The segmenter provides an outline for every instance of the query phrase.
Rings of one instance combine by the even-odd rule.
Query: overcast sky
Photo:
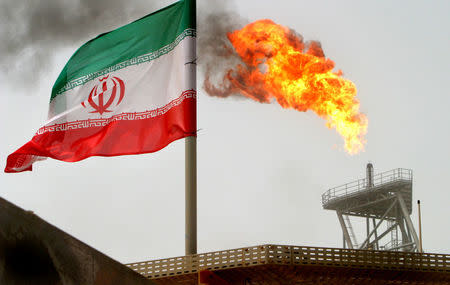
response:
[[[366,150],[358,155],[350,156],[343,149],[343,140],[335,131],[326,128],[324,121],[311,112],[304,113],[283,109],[277,104],[261,104],[248,100],[209,98],[201,88],[203,76],[199,73],[198,122],[198,227],[198,252],[206,252],[268,243],[334,247],[342,247],[342,234],[335,212],[322,210],[321,196],[327,189],[364,177],[366,162],[373,162],[376,172],[399,168],[410,168],[414,171],[413,199],[422,201],[423,245],[426,252],[450,253],[450,126],[450,94],[448,86],[450,71],[450,1],[352,1],[247,0],[235,2],[236,13],[251,21],[267,18],[294,29],[308,40],[319,40],[325,52],[357,87],[362,112],[368,116],[369,122]],[[33,172],[18,174],[0,174],[0,196],[27,210],[33,210],[38,216],[123,263],[184,255],[184,141],[180,140],[154,154],[109,158],[91,158],[78,163],[68,163],[51,160],[37,163]],[[95,36],[175,1],[153,1],[148,7],[136,0],[136,9],[125,8],[121,5],[99,6],[95,12],[82,14],[87,18],[100,19],[83,31],[83,25],[67,31],[71,36],[63,37],[64,31],[35,29],[25,38],[20,37],[24,23],[16,21],[23,12],[38,24],[44,22],[35,6],[19,5],[13,0],[2,0],[2,4],[10,10],[1,14],[0,42],[12,43],[0,49],[0,97],[2,101],[0,109],[0,166],[4,168],[7,156],[28,141],[46,120],[51,88],[57,76],[70,56],[81,44]],[[79,9],[63,9],[62,21],[80,21]],[[33,1],[33,5],[56,5],[57,1]],[[417,207],[414,201],[412,220],[417,226]],[[51,45],[53,34],[62,41]]]

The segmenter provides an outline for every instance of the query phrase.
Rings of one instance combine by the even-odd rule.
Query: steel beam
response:
[[[348,231],[347,227],[344,220],[342,216],[342,213],[337,211],[338,212],[336,212],[344,235],[345,241],[346,239],[347,244],[350,249],[353,249],[353,245],[349,234]]]
[[[402,245],[391,248],[389,249],[391,250],[395,250],[407,247],[412,245],[416,245],[415,244],[414,242],[409,242],[411,243],[402,244]]]
[[[401,215],[399,215],[397,219],[398,219],[399,228],[400,228],[402,235],[402,242],[406,243],[410,242],[409,237],[405,229],[404,224],[403,216]]]
[[[383,215],[380,219],[380,220],[372,231],[367,237],[365,241],[361,244],[360,249],[363,249],[365,245],[370,239],[370,238],[376,231],[383,221],[384,219],[389,213],[395,205],[397,202],[398,201],[394,201],[392,204]]]
[[[377,251],[378,249],[379,251],[379,247],[378,236],[377,231],[375,231],[374,236],[375,234],[375,239],[376,243],[375,243]],[[374,229],[376,226],[376,222],[375,218],[372,219],[373,225]]]
[[[399,225],[396,223],[395,223],[391,226],[384,232],[379,236],[377,236],[379,237],[375,240],[371,242],[378,242],[380,240],[391,231],[396,227]]]
[[[400,207],[402,211],[403,217],[405,220],[410,233],[411,233],[417,249],[421,248],[420,247],[420,242],[411,220],[405,203],[402,196],[398,191],[396,194],[396,195],[400,205]]]
[[[369,236],[370,232],[370,230],[369,217],[366,217],[366,236]],[[370,239],[369,240],[370,242]]]
[[[383,202],[389,200],[395,199],[397,197],[393,196],[389,196],[391,197],[384,197],[381,199],[374,201],[366,203],[361,205],[353,206],[349,208],[348,208],[341,212],[346,212],[353,211],[357,209],[369,206]]]

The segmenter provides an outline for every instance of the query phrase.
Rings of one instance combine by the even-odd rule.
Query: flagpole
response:
[[[197,253],[197,136],[190,136],[185,138],[185,255],[192,255]],[[197,56],[196,51],[196,40],[191,47],[190,52],[191,60],[194,59],[195,64],[189,66],[194,66],[188,73],[188,78],[190,87],[197,91],[196,76],[196,60]],[[196,27],[196,0],[185,0],[191,16],[191,26]],[[195,123],[197,114],[195,110]]]
[[[191,255],[197,253],[197,188],[196,174],[197,170],[196,159],[196,148],[197,142],[196,137],[192,136],[186,138],[185,142],[186,170],[186,185],[185,190],[186,194],[185,209],[185,251],[186,255]]]

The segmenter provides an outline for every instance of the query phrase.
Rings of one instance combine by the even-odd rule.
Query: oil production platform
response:
[[[261,284],[355,285],[420,284],[450,284],[450,254],[423,253],[420,239],[410,218],[412,211],[412,171],[407,169],[396,169],[374,175],[372,164],[368,164],[366,178],[327,190],[322,196],[323,209],[336,211],[342,230],[344,244],[343,248],[309,247],[271,244],[134,263],[124,265],[108,257],[41,219],[30,211],[26,211],[0,198],[0,284],[11,285],[107,285],[172,284],[248,285]],[[351,220],[360,219],[359,228],[352,225]]]
[[[412,170],[400,168],[374,175],[373,165],[369,163],[366,170],[366,178],[358,180],[330,189],[322,195],[322,204],[324,209],[336,211],[337,216],[343,232],[343,247],[352,249],[383,250],[413,252],[422,252],[421,242],[410,217],[412,210]],[[366,227],[365,235],[361,235],[364,240],[359,240],[352,225],[350,217],[364,219]]]

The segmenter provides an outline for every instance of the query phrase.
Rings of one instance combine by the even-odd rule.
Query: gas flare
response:
[[[205,90],[212,96],[227,97],[231,95],[240,94],[262,103],[271,103],[274,99],[284,108],[292,108],[303,112],[311,110],[324,119],[328,128],[334,128],[344,138],[346,151],[351,154],[356,154],[364,149],[365,140],[364,136],[367,132],[368,120],[366,116],[359,111],[359,102],[356,98],[357,89],[351,81],[342,77],[342,71],[333,71],[335,64],[332,60],[326,58],[319,42],[304,42],[302,37],[286,27],[277,24],[270,20],[259,20],[244,27],[243,29],[228,33],[228,38],[242,62],[226,72],[221,83],[214,85],[211,81],[211,69],[207,70],[204,85]]]

